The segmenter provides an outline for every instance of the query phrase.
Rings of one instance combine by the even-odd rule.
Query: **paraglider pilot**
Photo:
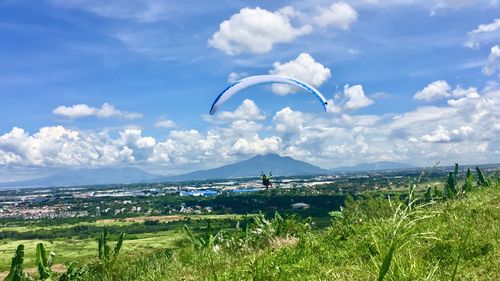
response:
[[[270,186],[272,189],[272,184],[270,180],[272,179],[272,173],[270,172],[269,176],[268,176],[262,172],[261,171],[261,176],[263,187],[264,185],[267,190]]]

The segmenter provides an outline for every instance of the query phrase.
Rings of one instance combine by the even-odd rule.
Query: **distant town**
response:
[[[224,196],[240,196],[265,192],[283,193],[332,194],[340,195],[355,194],[368,189],[398,189],[405,188],[409,180],[416,180],[423,171],[419,169],[408,169],[350,173],[340,173],[335,175],[313,176],[276,177],[273,181],[273,188],[266,191],[259,178],[251,178],[211,181],[198,181],[175,183],[156,183],[65,187],[43,188],[24,188],[0,190],[0,219],[23,219],[28,220],[62,218],[105,218],[184,214],[225,213],[238,212],[227,208],[223,203],[215,203],[209,199]],[[429,186],[440,184],[444,178],[446,167],[434,169],[426,175],[424,183]],[[290,202],[290,208],[307,208],[309,204],[302,202]],[[496,165],[489,165],[490,170],[496,169]]]

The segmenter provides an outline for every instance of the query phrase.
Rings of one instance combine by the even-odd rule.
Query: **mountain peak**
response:
[[[284,157],[274,153],[270,153],[266,154],[258,154],[250,158],[251,159],[257,159],[261,158],[265,159],[267,158],[271,159],[275,158],[273,159],[282,158],[286,158],[288,157]]]
[[[148,173],[138,168],[132,167],[102,167],[98,168],[85,168],[60,171],[52,175],[46,177],[22,181],[5,183],[0,183],[0,187],[43,187],[66,186],[89,185],[114,184],[134,183],[149,182],[158,180],[162,176]]]
[[[256,155],[248,159],[232,164],[213,169],[199,171],[167,178],[167,180],[173,181],[196,180],[219,179],[245,177],[258,177],[261,172],[271,172],[276,176],[310,175],[326,174],[327,170],[322,169],[318,167],[302,161],[296,160],[287,156],[282,156],[272,153],[262,155]]]

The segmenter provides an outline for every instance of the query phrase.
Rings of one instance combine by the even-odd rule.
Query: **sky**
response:
[[[133,166],[157,174],[170,175],[232,163],[258,154],[277,153],[327,168],[379,161],[392,161],[430,167],[439,161],[442,165],[492,163],[500,163],[500,0],[448,0],[270,1],[46,0],[38,1],[0,0],[0,182],[35,178],[66,169]],[[297,78],[314,86],[329,100],[328,111],[324,112],[315,97],[299,89],[275,85],[254,87],[240,92],[223,105],[215,116],[208,114],[212,102],[229,84],[246,76],[276,74]]]

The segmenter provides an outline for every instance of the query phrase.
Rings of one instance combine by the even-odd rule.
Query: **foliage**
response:
[[[98,257],[100,260],[107,261],[111,260],[111,259],[116,257],[119,253],[123,243],[124,233],[120,233],[120,235],[114,248],[111,252],[111,248],[108,244],[108,232],[106,226],[105,228],[104,226],[103,231],[98,240]]]
[[[184,225],[184,231],[187,237],[193,246],[198,249],[206,249],[215,250],[215,244],[218,239],[221,235],[221,232],[216,233],[218,234],[212,235],[211,231],[210,222],[210,220],[207,226],[206,232],[204,237],[197,238],[192,232],[190,228],[186,225]]]
[[[78,281],[83,280],[83,275],[87,273],[87,268],[85,267],[78,268],[75,264],[76,263],[70,263],[67,268],[66,272],[61,275],[59,279],[59,281]]]
[[[24,245],[20,244],[17,248],[13,257],[12,260],[10,271],[6,278],[5,277],[4,281],[18,281],[25,280],[26,276],[24,272],[23,273],[24,252]]]
[[[491,184],[490,183],[489,179],[486,178],[482,171],[479,167],[476,167],[476,169],[478,176],[478,186],[481,187],[487,187]]]
[[[467,171],[465,181],[462,187],[462,192],[464,193],[468,193],[472,191],[474,187],[474,181],[472,173],[469,168]]]
[[[48,280],[52,276],[52,272],[51,268],[55,254],[54,252],[49,252],[51,253],[47,256],[43,243],[38,243],[36,247],[36,264],[40,280]]]

